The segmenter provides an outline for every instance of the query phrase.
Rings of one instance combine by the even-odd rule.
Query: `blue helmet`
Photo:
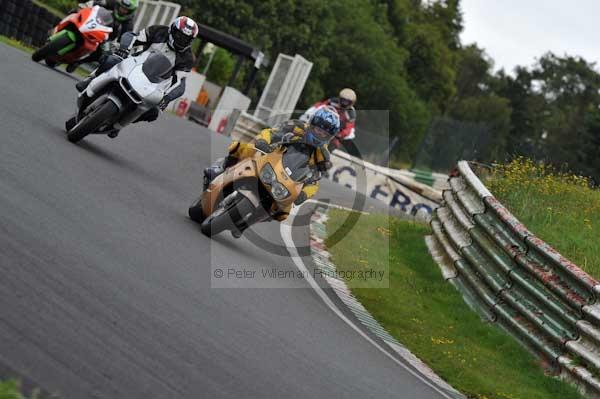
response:
[[[322,107],[317,110],[309,120],[309,128],[307,132],[307,141],[318,145],[327,143],[340,131],[341,125],[339,116],[336,110],[332,107]]]

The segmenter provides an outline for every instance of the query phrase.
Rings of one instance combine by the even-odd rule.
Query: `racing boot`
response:
[[[75,62],[74,63],[68,64],[65,69],[67,73],[72,73],[79,67],[79,63]]]
[[[90,83],[90,82],[96,77],[91,75],[86,78],[78,82],[75,86],[78,91],[80,93],[86,90]]]
[[[238,162],[238,159],[230,155],[229,155],[223,159],[219,159],[213,165],[209,167],[204,169],[203,191],[206,191],[209,185],[215,178],[221,174],[228,168],[234,165]]]
[[[117,138],[120,132],[120,129],[113,129],[107,132],[107,136],[112,139]]]

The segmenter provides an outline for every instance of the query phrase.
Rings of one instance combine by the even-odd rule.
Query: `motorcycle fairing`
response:
[[[83,58],[95,51],[101,43],[105,42],[113,31],[112,27],[108,26],[112,24],[112,15],[108,16],[109,11],[99,6],[81,9],[79,12],[67,15],[53,30],[53,34],[49,40],[53,40],[59,32],[66,30],[71,26],[77,29],[83,38],[81,45],[73,51],[67,50],[62,51],[57,61],[67,63],[71,63]],[[76,37],[69,36],[73,41],[73,45],[70,45],[71,49],[75,48],[77,41]]]

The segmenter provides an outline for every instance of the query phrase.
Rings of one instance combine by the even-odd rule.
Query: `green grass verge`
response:
[[[0,399],[26,399],[19,393],[19,386],[17,382],[13,380],[5,381],[4,382],[0,381]]]
[[[600,242],[597,238],[600,234],[600,190],[590,188],[588,180],[582,177],[561,173],[542,164],[536,164],[529,160],[517,159],[506,165],[498,166],[485,182],[492,193],[529,229],[591,275],[600,279]]]
[[[17,40],[1,35],[0,36],[0,43],[2,43],[16,48],[26,52],[30,54],[36,50],[34,48],[23,43]],[[75,74],[81,77],[87,77],[89,74],[85,69],[81,68],[77,68],[74,73]]]
[[[2,43],[19,49],[28,53],[33,53],[35,49],[17,40],[10,38],[6,36],[0,35],[0,43]]]
[[[439,269],[428,253],[423,237],[428,234],[430,227],[381,215],[367,215],[360,218],[356,226],[347,231],[344,239],[329,248],[333,261],[340,270],[356,270],[368,267],[385,269],[389,260],[389,288],[357,288],[353,282],[348,283],[355,296],[378,321],[397,339],[453,386],[471,398],[505,399],[530,398],[563,399],[582,398],[574,387],[557,379],[546,376],[538,360],[517,343],[514,339],[495,326],[484,323],[464,302],[461,296],[452,285],[444,280]],[[347,211],[330,210],[327,226],[328,235],[339,230],[347,216]],[[379,259],[377,255],[389,250],[389,255]],[[389,246],[381,237],[389,236]]]
[[[334,218],[327,225],[327,235],[326,246],[336,249],[335,253],[336,269],[340,277],[345,279],[349,287],[369,289],[389,287],[390,241],[390,219],[384,215],[374,218],[361,215],[357,218],[357,224],[345,223],[350,220],[348,212],[341,212],[333,211]],[[349,242],[349,237],[365,227],[369,229],[369,234],[361,235],[362,240],[357,240],[352,243]],[[360,214],[354,213],[350,216],[355,217]],[[342,236],[341,241],[337,242]],[[338,247],[342,250],[337,251]]]

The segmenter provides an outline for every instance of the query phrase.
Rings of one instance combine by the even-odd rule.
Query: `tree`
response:
[[[584,168],[582,171],[582,175],[593,177],[596,184],[600,184],[600,110],[594,109],[586,114],[585,125],[586,129],[585,143],[583,151],[583,162]]]
[[[457,64],[456,79],[456,95],[454,100],[462,99],[467,97],[478,96],[490,91],[493,79],[492,72],[493,62],[487,55],[484,50],[478,47],[474,43],[460,49],[457,56],[458,60]]]
[[[456,139],[465,141],[461,143],[454,143],[455,148],[468,148],[476,143],[478,147],[475,152],[479,161],[491,161],[503,157],[511,127],[511,117],[512,111],[510,101],[494,91],[498,86],[497,77],[492,75],[493,61],[485,54],[484,50],[474,45],[469,45],[457,51],[456,93],[448,106],[446,116],[462,122],[476,123],[480,127],[471,131],[479,137],[467,137],[459,132],[455,133]],[[447,139],[452,140],[452,136]]]
[[[600,76],[592,64],[579,57],[566,56],[560,57],[548,52],[530,69],[520,67],[516,69],[516,77],[502,76],[503,84],[502,92],[510,101],[513,109],[512,126],[508,148],[512,153],[546,160],[560,167],[566,165],[574,172],[598,176],[600,170],[596,169],[589,148],[595,148],[597,129],[596,118],[600,101]]]
[[[323,76],[321,80],[326,93],[335,93],[342,87],[353,87],[359,93],[359,108],[373,110],[389,110],[391,135],[400,137],[402,155],[407,159],[416,149],[430,117],[426,104],[409,84],[407,71],[405,67],[408,53],[405,49],[399,47],[394,39],[386,33],[382,26],[375,23],[372,16],[373,10],[371,5],[359,0],[331,1],[333,13],[338,16],[331,43],[328,47],[333,66]],[[358,119],[359,127],[362,122]]]
[[[598,105],[599,76],[593,65],[580,58],[547,54],[532,68],[518,67],[513,76],[504,72],[492,73],[493,61],[476,45],[463,46],[460,41],[463,22],[459,0],[331,0],[327,2],[308,0],[302,2],[267,0],[181,0],[186,13],[191,13],[198,21],[257,45],[274,61],[278,53],[301,54],[315,64],[298,106],[303,108],[348,86],[357,89],[360,109],[389,110],[390,134],[401,139],[396,156],[405,161],[412,157],[428,125],[435,126],[438,120],[457,121],[443,126],[466,126],[470,132],[489,131],[489,138],[476,153],[486,161],[504,158],[505,154],[526,155],[561,163],[568,162],[574,169],[598,172],[593,156],[599,140]],[[362,117],[358,122],[358,131],[379,131],[385,123]],[[264,71],[258,77],[258,87],[263,87],[269,74]],[[255,101],[261,92],[257,89],[251,94]],[[230,68],[223,58],[223,70]]]
[[[463,29],[463,21],[462,14],[460,10],[460,0],[437,0],[429,3],[427,7],[424,8],[424,13],[427,21],[436,26],[441,35],[445,40],[446,47],[452,50],[457,50],[461,47],[460,36],[459,36]]]
[[[428,102],[433,113],[438,114],[444,113],[447,103],[455,93],[455,68],[454,57],[450,50],[445,44],[440,33],[434,25],[411,25],[407,30],[406,48],[409,54],[406,66],[411,84],[420,96]]]
[[[198,72],[203,71],[205,67],[208,66],[208,69],[206,79],[221,86],[226,85],[233,71],[235,65],[235,61],[231,55],[226,50],[216,47],[210,65],[207,65],[210,60],[210,56],[203,57],[199,65]]]

